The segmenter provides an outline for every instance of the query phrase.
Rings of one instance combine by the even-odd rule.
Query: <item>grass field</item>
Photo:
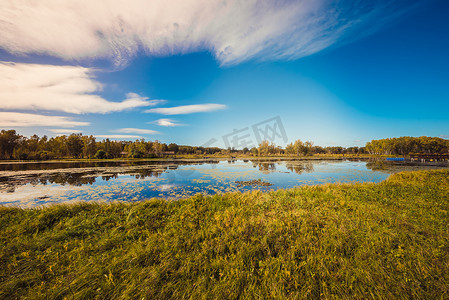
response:
[[[219,299],[254,298],[260,299],[273,298],[371,298],[386,299],[399,298],[436,299],[449,297],[449,170],[397,173],[382,183],[344,184],[331,184],[270,192],[233,193],[208,197],[199,196],[177,201],[151,200],[135,203],[91,204],[62,205],[39,209],[0,208],[0,299],[83,299],[146,299],[215,298]]]

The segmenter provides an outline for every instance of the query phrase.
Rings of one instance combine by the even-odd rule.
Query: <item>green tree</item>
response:
[[[179,146],[178,145],[174,143],[170,143],[168,146],[168,151],[171,151],[175,153],[176,154],[177,154],[179,150]]]
[[[67,139],[66,146],[67,146],[67,150],[69,155],[75,158],[79,158],[81,156],[83,149],[83,142],[82,135],[80,134],[76,134],[72,133]]]
[[[303,146],[303,150],[302,150],[304,155],[309,155],[313,154],[313,142],[311,141],[306,141]]]
[[[297,155],[295,156],[305,155],[310,151],[313,146],[313,143],[308,141],[309,142],[304,143],[299,139],[294,142],[287,145],[286,150],[287,153],[290,154]]]
[[[107,157],[106,152],[103,150],[98,150],[94,156],[97,159],[106,159]]]
[[[276,154],[277,150],[277,148],[275,144],[270,142],[266,140],[265,140],[261,142],[258,147],[258,155],[261,156],[265,156],[269,155]]]
[[[84,157],[91,158],[96,154],[97,150],[96,139],[91,135],[89,136],[82,136],[83,144],[83,150],[82,150]]]
[[[155,141],[154,141],[152,146],[154,154],[158,157],[160,157],[162,155],[163,149],[163,144],[161,143],[157,140]]]
[[[22,138],[22,136],[18,135],[16,131],[14,130],[2,130],[0,133],[0,154],[1,158],[6,159],[12,159],[14,151],[19,144]]]
[[[265,140],[261,142],[258,147],[258,156],[267,156],[269,151],[269,145],[270,145],[268,141]]]

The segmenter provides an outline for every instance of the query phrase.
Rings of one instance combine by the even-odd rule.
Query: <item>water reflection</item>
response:
[[[168,179],[171,184],[179,177],[188,178],[198,171],[194,166],[206,165],[213,169],[221,162],[217,160],[205,160],[188,163],[184,162],[157,161],[117,162],[64,162],[56,163],[0,164],[0,191],[14,192],[17,186],[29,184],[34,185],[43,185],[52,184],[78,186],[94,184],[97,180],[106,181],[117,179],[119,174],[125,174],[136,179],[144,179],[149,177],[158,178],[164,173],[168,173]],[[274,172],[293,173],[300,175],[306,173],[313,173],[316,165],[322,164],[327,162],[305,161],[285,161],[237,160],[227,160],[227,164],[233,166],[237,164],[250,165],[262,174],[266,175]],[[406,170],[422,169],[419,163],[407,164],[397,162],[369,161],[364,164],[368,170],[389,173]],[[176,172],[179,167],[186,167],[180,172]]]
[[[286,165],[287,169],[300,175],[301,174],[305,172],[308,173],[310,173],[314,171],[314,167],[312,163],[310,162],[298,162],[296,163],[287,163]]]
[[[257,167],[259,171],[260,171],[264,174],[268,174],[272,172],[276,171],[276,167],[275,163],[271,162],[257,161],[253,161],[252,164],[255,169]]]
[[[14,192],[17,186],[28,184],[35,185],[39,184],[44,185],[48,184],[69,185],[74,186],[91,185],[96,182],[96,178],[104,181],[108,181],[112,179],[117,179],[118,175],[123,174],[128,175],[136,179],[144,179],[149,177],[156,178],[170,170],[175,171],[182,166],[209,165],[213,167],[220,162],[217,160],[201,160],[203,161],[189,163],[181,161],[164,161],[110,162],[77,162],[45,163],[28,163],[0,164],[0,191]],[[196,170],[192,168],[189,172],[183,172],[178,174],[187,177],[192,175]]]
[[[109,161],[81,162],[83,161],[75,162],[36,162],[20,163],[22,162],[4,163],[0,163],[0,172],[5,171],[22,171],[45,170],[80,168],[94,168],[117,167],[148,166],[146,165],[157,166],[167,166],[172,167],[177,165],[192,164],[216,164],[220,161],[216,159],[200,159],[195,161],[179,159],[170,159],[172,160],[158,161],[152,160],[150,161],[146,160],[138,161]]]
[[[415,162],[387,161],[379,160],[371,160],[366,163],[366,168],[373,171],[383,172],[388,174],[405,171],[413,171],[427,169],[438,169],[445,168],[449,167],[448,162],[432,162],[434,163],[425,162],[427,163]]]
[[[152,165],[147,168],[132,169],[128,164],[126,169],[116,168],[106,170],[102,172],[94,169],[88,170],[84,167],[82,172],[78,172],[76,168],[57,169],[53,169],[54,173],[23,174],[17,171],[18,174],[12,176],[8,173],[9,176],[0,176],[0,191],[5,190],[10,193],[15,191],[16,186],[28,184],[35,185],[39,184],[43,185],[52,184],[77,186],[88,185],[92,185],[99,178],[104,181],[108,181],[112,179],[117,179],[119,174],[126,174],[137,179],[144,179],[148,177],[158,177],[167,170],[175,170],[179,167],[175,165],[168,166],[165,168],[156,168]],[[22,168],[22,171],[31,171],[27,168]]]
[[[369,161],[322,161],[240,160],[233,159],[228,161],[208,160],[188,161],[128,162],[111,162],[22,164],[0,165],[4,169],[0,173],[0,205],[34,206],[71,200],[84,201],[137,201],[155,197],[174,199],[191,196],[197,193],[210,194],[238,191],[242,192],[255,189],[267,190],[333,182],[378,182],[384,180],[391,173],[412,169],[423,169],[423,166],[406,166],[393,163]],[[264,182],[266,185],[239,185],[238,182]]]

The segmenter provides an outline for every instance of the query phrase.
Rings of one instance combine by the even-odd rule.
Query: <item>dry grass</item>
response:
[[[357,298],[413,298],[432,299],[449,297],[449,171],[424,171],[395,174],[380,184],[369,183],[336,185],[331,184],[270,192],[233,193],[208,197],[199,196],[172,202],[155,199],[137,203],[92,204],[62,205],[39,209],[0,208],[0,299],[7,299],[84,299],[144,299],[215,298],[219,299],[254,298]]]

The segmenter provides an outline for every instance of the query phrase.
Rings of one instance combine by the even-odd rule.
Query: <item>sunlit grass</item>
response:
[[[39,209],[0,208],[0,299],[22,298],[31,299],[96,298],[101,299],[122,298],[126,299],[207,298],[232,299],[239,298],[378,298],[382,299],[403,298],[435,299],[449,297],[449,170],[397,173],[382,183],[344,184],[340,185],[330,184],[269,192],[230,193],[208,197],[198,196],[179,201],[151,200],[135,203],[60,205]]]

